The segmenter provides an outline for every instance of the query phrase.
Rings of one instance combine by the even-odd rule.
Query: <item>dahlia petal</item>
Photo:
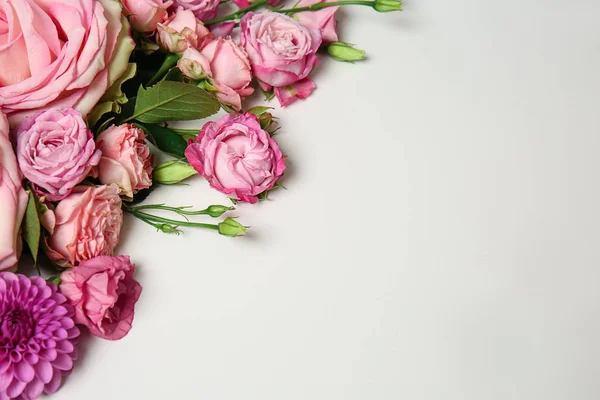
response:
[[[14,369],[15,375],[21,382],[28,383],[32,381],[35,376],[35,372],[34,369],[27,361],[23,360],[23,361],[16,365]]]
[[[40,360],[34,367],[36,374],[40,381],[44,383],[44,384],[48,384],[51,380],[53,375],[53,372],[51,364],[47,361],[43,360]]]
[[[11,383],[7,388],[6,390],[6,394],[11,398],[17,398],[22,393],[26,386],[26,383],[18,380],[19,379],[13,379]]]
[[[67,371],[72,369],[73,365],[73,361],[72,358],[67,355],[63,353],[58,353],[56,358],[52,363],[53,366],[63,371]]]
[[[62,375],[60,372],[56,373],[55,373],[49,383],[45,385],[44,392],[49,394],[52,393],[56,392],[60,386],[62,381]]]
[[[39,397],[43,392],[44,388],[44,384],[41,380],[37,379],[34,379],[34,380],[30,382],[25,390],[26,395],[31,399],[35,399]]]
[[[8,373],[0,375],[0,393],[5,393],[3,392],[7,389],[11,382],[13,378],[13,376],[12,372],[8,372]]]

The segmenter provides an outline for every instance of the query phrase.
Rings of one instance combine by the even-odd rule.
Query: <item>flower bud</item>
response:
[[[196,174],[197,173],[193,167],[187,164],[175,160],[165,162],[156,167],[154,171],[153,178],[154,182],[167,185],[176,184]]]
[[[402,9],[402,5],[400,0],[375,0],[373,7],[376,11],[380,12],[384,12],[401,11]]]
[[[218,224],[219,232],[222,235],[231,237],[242,236],[246,234],[246,227],[241,224],[232,218],[228,218]]]
[[[158,224],[160,225],[156,225],[157,229],[165,233],[174,233],[179,234],[181,231],[175,226],[168,224]]]
[[[235,207],[228,207],[220,205],[210,205],[206,210],[207,215],[208,215],[213,218],[217,218],[224,214],[224,213],[228,211],[235,210]]]
[[[336,60],[341,61],[349,62],[358,61],[365,59],[366,52],[364,50],[356,49],[351,45],[347,43],[343,42],[334,42],[327,47],[327,51],[330,56]]]

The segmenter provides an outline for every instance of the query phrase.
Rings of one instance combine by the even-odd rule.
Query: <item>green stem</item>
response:
[[[253,3],[249,6],[245,8],[239,10],[229,15],[224,16],[207,21],[203,22],[205,26],[219,23],[231,20],[239,19],[245,14],[250,11],[252,11],[261,7],[268,3],[269,0],[260,0]]]
[[[154,222],[158,222],[178,226],[182,226],[202,228],[216,230],[220,230],[218,225],[202,223],[198,223],[186,221],[179,221],[161,217],[141,212],[136,211],[129,208],[124,208],[124,211],[131,214],[139,219],[143,220],[145,222],[151,221]]]
[[[307,11],[316,11],[320,10],[324,8],[335,6],[354,5],[360,5],[372,7],[375,5],[375,1],[348,0],[344,1],[339,1],[323,3],[317,3],[310,6],[302,7],[287,9],[274,9],[271,11],[286,14],[290,14]]]
[[[206,209],[198,211],[189,211],[184,209],[187,207],[172,207],[159,204],[155,205],[144,205],[136,206],[131,208],[132,211],[138,211],[142,210],[155,209],[169,211],[174,212],[180,215],[208,215],[210,210]]]
[[[159,69],[156,73],[150,80],[146,86],[151,86],[159,81],[168,73],[170,69],[177,65],[178,60],[182,57],[178,54],[168,54],[165,59],[163,63]]]

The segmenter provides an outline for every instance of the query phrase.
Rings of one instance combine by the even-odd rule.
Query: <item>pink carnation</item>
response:
[[[195,141],[190,141],[185,154],[190,163],[201,175],[205,177],[213,188],[232,197],[247,202],[254,203],[258,201],[257,195],[272,188],[278,179],[282,176],[285,169],[284,158],[276,142],[262,129],[256,116],[250,113],[226,115],[217,121],[205,124]]]
[[[61,291],[75,308],[75,322],[87,326],[92,334],[110,340],[117,340],[122,338],[130,331],[134,316],[134,308],[143,288],[133,277],[136,268],[128,256],[100,256],[83,262],[78,266],[61,274],[62,282],[60,286]]]

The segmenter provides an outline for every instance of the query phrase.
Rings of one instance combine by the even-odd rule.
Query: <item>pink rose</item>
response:
[[[131,24],[137,31],[146,33],[153,32],[157,29],[157,24],[164,22],[167,18],[167,9],[174,3],[170,0],[121,0],[123,7],[123,14],[128,17]]]
[[[307,11],[294,14],[294,18],[298,20],[302,24],[308,28],[320,30],[322,34],[323,42],[328,43],[338,41],[338,36],[336,30],[337,23],[335,17],[336,12],[338,11],[339,7],[329,7],[313,12]],[[324,2],[329,2],[334,0],[302,0],[294,7],[305,7]]]
[[[193,13],[180,7],[170,20],[163,24],[159,23],[158,28],[157,41],[160,47],[165,51],[171,53],[183,53],[189,47],[196,48],[200,46],[203,40],[209,36],[210,32],[201,21],[196,18]]]
[[[206,21],[215,18],[217,14],[217,8],[220,4],[220,0],[174,0],[175,4],[193,12],[199,20]]]
[[[86,115],[104,94],[107,88],[121,76],[127,68],[129,57],[135,45],[129,34],[129,27],[125,18],[121,16],[121,6],[116,0],[58,0],[54,1],[32,0],[0,0],[0,110],[8,115],[12,127],[29,115],[50,108],[72,107]]]
[[[252,70],[265,91],[273,87],[282,89],[306,78],[318,61],[316,53],[322,41],[320,31],[308,28],[289,16],[273,12],[267,11],[259,14],[251,12],[245,15],[241,21],[241,44],[248,54],[252,66]],[[296,97],[307,97],[309,93],[302,92],[300,96],[293,95],[292,99]],[[276,90],[275,94],[284,106],[281,95]],[[303,85],[303,88],[307,88],[311,85]],[[285,105],[290,104],[289,99]]]
[[[29,181],[35,185],[36,192],[40,195],[45,196],[51,201],[58,201],[70,194],[73,188],[87,177],[92,168],[100,162],[101,153],[96,148],[92,132],[87,127],[80,112],[72,109],[63,110],[49,110],[27,119],[20,124],[17,130],[17,156],[22,172]]]
[[[27,206],[28,197],[21,184],[22,179],[12,145],[9,139],[9,128],[6,116],[0,111],[0,230],[0,270],[8,269],[16,265],[19,257],[20,249],[20,233],[21,222]]]
[[[119,240],[123,217],[119,187],[113,184],[95,187],[77,186],[70,195],[59,203],[54,212],[54,218],[47,218],[46,228],[50,233],[47,242],[47,254],[52,261],[64,266],[72,266],[77,265],[81,262],[102,255],[111,255]]]
[[[106,184],[116,183],[126,197],[131,199],[137,191],[151,187],[152,181],[153,157],[145,140],[146,136],[142,130],[130,124],[125,124],[118,126],[112,126],[101,133],[97,138],[96,143],[102,154],[98,169],[98,176],[101,183]]]
[[[278,179],[282,176],[285,169],[285,164],[283,156],[276,142],[262,129],[256,115],[249,113],[244,114],[228,114],[217,121],[205,124],[194,142],[190,140],[185,154],[190,163],[201,175],[205,177],[212,187],[221,192],[242,201],[253,203],[258,201],[257,195],[272,188]]]
[[[252,77],[250,64],[246,53],[230,39],[220,37],[215,40],[206,43],[200,51],[191,48],[185,51],[178,64],[183,73],[193,79],[199,79],[203,76],[208,77],[211,84],[218,90],[217,97],[224,103],[239,111],[241,107],[241,96],[250,96],[254,90],[250,86]]]
[[[118,340],[124,337],[130,331],[134,317],[134,307],[140,296],[142,289],[141,285],[133,278],[135,267],[128,256],[101,256],[84,261],[78,266],[61,274],[60,292],[64,295],[75,310],[75,323],[87,326],[92,334],[108,340]]]

